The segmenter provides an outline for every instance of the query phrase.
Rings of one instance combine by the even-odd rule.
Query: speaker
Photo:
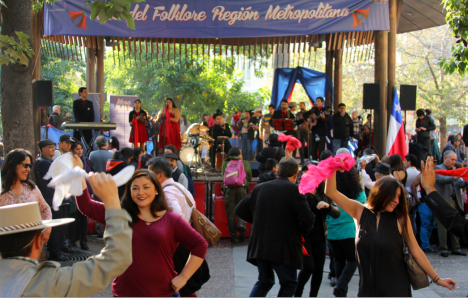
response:
[[[401,110],[408,110],[412,111],[416,110],[417,87],[417,85],[400,85],[400,102]]]
[[[36,107],[51,107],[54,105],[53,100],[53,84],[51,80],[42,80],[38,81],[35,81],[33,85],[33,96],[35,97],[36,101]]]
[[[259,162],[253,161],[249,161],[250,166],[252,171],[252,177],[259,177]]]
[[[375,110],[380,109],[380,99],[379,101],[380,93],[380,83],[364,83],[363,86],[363,109],[370,109]]]

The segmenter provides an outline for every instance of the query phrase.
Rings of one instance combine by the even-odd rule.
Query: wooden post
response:
[[[41,55],[40,51],[41,45],[41,32],[40,15],[32,11],[31,13],[32,31],[32,44],[35,54],[30,61],[32,65],[32,80],[41,80]],[[43,118],[47,117],[46,113],[41,108],[36,106],[35,91],[32,92],[33,95],[31,99],[32,100],[33,114],[34,132],[35,152],[36,156],[39,152],[39,149],[37,145],[41,138],[41,129],[42,121],[46,120],[45,124],[48,123],[48,119],[41,119],[41,115]],[[31,86],[34,87],[34,85]]]
[[[334,78],[333,73],[333,51],[326,51],[326,62],[325,71],[330,77],[333,83]],[[326,100],[326,106],[328,107],[332,107],[332,96],[331,92],[327,91]]]
[[[96,73],[97,71],[96,88],[96,92],[101,94],[100,95],[100,118],[104,117],[103,116],[104,102],[105,102],[104,93],[104,51],[105,51],[104,40],[101,36],[100,38],[99,36],[98,41],[100,45],[97,49],[97,68]],[[97,119],[94,120],[97,121]]]
[[[390,121],[391,108],[393,104],[394,92],[394,88],[396,81],[396,45],[397,23],[397,0],[389,0],[389,7],[390,27],[390,31],[388,35],[388,82],[387,113],[387,121]]]
[[[334,110],[336,111],[338,110],[338,106],[342,101],[342,92],[343,88],[342,81],[342,64],[343,50],[339,49],[334,51],[335,64],[334,77]]]
[[[380,155],[382,156],[386,155],[387,127],[387,86],[388,64],[388,31],[375,31],[375,83],[380,83],[380,92],[379,101],[380,109],[375,110],[374,131],[374,145]]]
[[[92,46],[88,44],[87,50],[86,77],[86,86],[88,93],[95,93],[95,59],[96,55],[95,50]]]

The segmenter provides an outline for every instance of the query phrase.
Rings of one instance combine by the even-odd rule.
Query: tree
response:
[[[5,152],[9,151],[16,148],[23,148],[35,152],[34,131],[32,93],[31,83],[32,79],[32,70],[31,63],[25,65],[19,62],[2,64],[1,71],[1,105]],[[30,36],[32,31],[31,26],[31,1],[27,0],[3,0],[4,6],[1,11],[3,22],[1,34],[5,36],[12,36],[17,32],[22,32]]]
[[[398,45],[397,50],[400,54],[401,61],[398,65],[397,72],[398,74],[397,79],[400,84],[414,84],[418,85],[418,97],[417,108],[431,108],[434,116],[439,122],[440,126],[440,147],[444,148],[446,144],[447,119],[454,118],[464,122],[468,111],[467,100],[468,84],[467,80],[457,75],[448,75],[442,65],[438,64],[438,57],[449,54],[450,50],[448,46],[454,41],[447,26],[433,28],[406,34],[397,39]]]

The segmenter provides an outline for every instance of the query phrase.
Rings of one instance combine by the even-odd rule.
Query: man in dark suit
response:
[[[436,175],[436,179],[435,188],[437,191],[453,209],[463,213],[464,208],[463,201],[461,192],[461,188],[464,188],[468,186],[466,181],[459,177],[455,177]],[[437,224],[439,243],[440,255],[444,257],[448,257],[447,235],[447,231],[437,218]],[[454,166],[457,158],[456,153],[452,151],[446,151],[443,156],[444,160],[443,164],[435,166],[435,170],[455,170]],[[460,250],[459,238],[452,234],[449,234],[451,245],[452,254],[465,256],[468,255]]]
[[[81,99],[73,101],[73,112],[74,122],[94,122],[94,112],[93,103],[87,99],[87,95],[88,95],[86,87],[80,87],[78,92]],[[92,148],[91,139],[92,141],[92,130],[82,130],[83,135],[86,143]],[[75,130],[73,136],[79,140],[81,139],[81,135],[79,130]]]
[[[251,292],[250,297],[265,297],[274,284],[274,270],[277,274],[282,285],[277,297],[292,297],[295,293],[297,282],[297,270],[302,268],[303,263],[301,235],[305,237],[312,227],[316,216],[312,213],[304,196],[299,193],[296,181],[298,173],[298,165],[294,158],[283,158],[279,164],[277,179],[255,186],[250,195],[246,196],[236,207],[236,215],[246,221],[253,224],[248,249],[247,261],[258,267],[259,274],[257,282]]]

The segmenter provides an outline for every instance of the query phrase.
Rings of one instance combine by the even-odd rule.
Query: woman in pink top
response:
[[[33,166],[32,162],[33,158],[29,151],[22,149],[14,149],[7,154],[5,158],[1,169],[2,185],[2,190],[0,196],[0,206],[31,202],[38,202],[43,220],[48,220],[52,219],[52,215],[50,207],[44,199],[41,193],[37,187],[29,178],[29,174]],[[47,243],[50,234],[51,228],[47,228],[44,232],[44,239]]]
[[[204,238],[187,223],[181,216],[170,211],[164,196],[163,190],[154,173],[142,169],[136,172],[126,186],[125,194],[122,200],[122,208],[128,211],[132,219],[131,227],[133,231],[132,244],[133,261],[129,268],[121,275],[115,278],[112,285],[112,292],[114,296],[136,296],[168,297],[176,294],[201,265],[205,256],[208,246]],[[75,198],[79,209],[83,214],[105,225],[104,214],[104,204],[91,200],[85,185],[83,182],[83,195]],[[191,257],[179,276],[175,271],[172,257],[179,243],[191,250]]]

